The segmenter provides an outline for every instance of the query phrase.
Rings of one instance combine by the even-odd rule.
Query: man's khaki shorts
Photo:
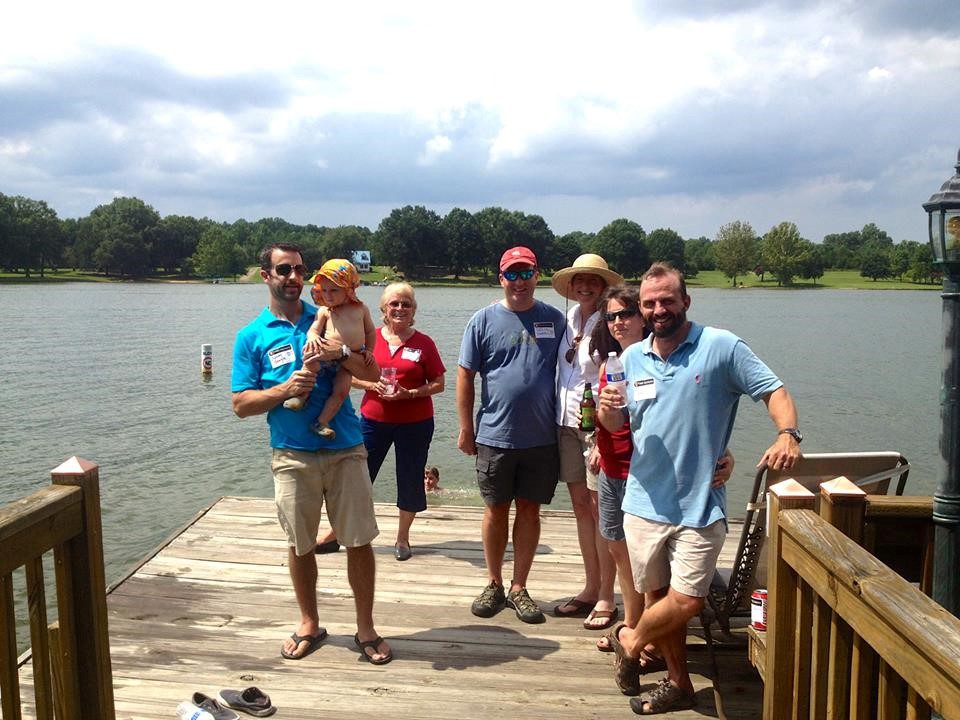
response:
[[[624,512],[623,525],[636,588],[640,592],[652,592],[669,586],[678,592],[693,597],[706,597],[716,569],[716,564],[726,536],[726,524],[724,520],[719,520],[704,528],[687,527],[651,521]]]
[[[363,444],[349,449],[309,452],[274,448],[272,462],[278,519],[287,536],[288,545],[294,548],[298,556],[314,552],[323,505],[326,501],[328,520],[340,543],[346,547],[359,547],[370,543],[379,533],[373,506],[372,489]]]

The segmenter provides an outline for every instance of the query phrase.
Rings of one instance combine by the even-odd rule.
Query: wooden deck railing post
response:
[[[763,717],[767,720],[781,720],[784,716],[784,708],[791,708],[797,713],[797,691],[808,692],[807,688],[797,688],[795,676],[796,634],[801,631],[796,622],[798,583],[797,575],[781,558],[780,550],[781,540],[779,513],[784,510],[797,509],[814,509],[815,495],[794,480],[786,480],[770,487],[767,497],[769,518],[768,525],[768,596],[766,669],[763,704]]]
[[[19,672],[16,660],[17,656],[16,626],[12,574],[0,575],[0,716],[5,720],[21,720]]]
[[[830,611],[830,622],[829,661],[826,704],[828,717],[839,718],[849,717],[853,720],[866,720],[872,716],[871,700],[874,672],[872,651],[835,612]],[[821,517],[856,543],[862,544],[864,531],[865,500],[866,494],[851,481],[842,476],[821,484],[820,489],[821,499],[819,513]]]
[[[51,472],[53,484],[80,486],[83,491],[84,530],[81,534],[65,543],[65,553],[72,568],[72,591],[70,595],[75,623],[76,647],[76,668],[78,683],[80,718],[95,720],[107,720],[115,717],[112,675],[107,619],[105,569],[104,570],[99,480],[99,467],[96,463],[73,456]]]

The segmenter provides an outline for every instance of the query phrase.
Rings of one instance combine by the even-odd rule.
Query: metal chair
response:
[[[749,614],[747,603],[761,559],[761,552],[766,531],[766,491],[769,486],[788,478],[793,479],[819,496],[819,484],[843,475],[868,494],[879,495],[889,494],[892,485],[896,495],[902,495],[910,467],[905,457],[897,452],[858,452],[854,453],[821,453],[804,455],[790,471],[774,470],[762,465],[757,471],[749,501],[746,506],[743,528],[733,564],[729,570],[718,569],[711,586],[707,605],[701,617],[708,644],[712,644],[709,627],[716,621],[726,638],[730,637],[730,618],[741,612]]]

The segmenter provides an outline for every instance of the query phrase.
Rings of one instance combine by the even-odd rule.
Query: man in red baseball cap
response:
[[[562,311],[533,298],[539,275],[536,256],[528,247],[518,246],[508,250],[501,256],[499,277],[505,299],[479,310],[466,326],[458,362],[457,401],[460,428],[457,446],[466,454],[476,456],[478,484],[485,503],[482,536],[489,583],[472,604],[471,612],[480,617],[491,617],[508,604],[523,622],[540,624],[545,618],[538,604],[531,598],[525,586],[540,537],[540,506],[551,502],[558,481],[559,463],[555,425],[555,374],[557,355],[566,322]],[[509,530],[509,513],[512,503],[517,508],[512,533],[514,557],[512,583],[504,584],[502,568]],[[475,392],[474,379],[479,372],[481,379],[481,405],[474,419]]]

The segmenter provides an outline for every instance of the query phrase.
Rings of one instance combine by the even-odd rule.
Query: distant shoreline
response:
[[[736,288],[720,271],[701,271],[697,276],[687,279],[687,284],[690,289],[710,288],[736,290],[767,289],[788,291],[834,289],[869,290],[912,290],[939,291],[943,287],[939,284],[925,284],[893,279],[886,279],[874,281],[860,276],[858,270],[829,270],[815,282],[801,279],[788,286],[778,286],[776,282],[767,279],[762,282],[753,273],[737,278]],[[156,276],[133,279],[72,271],[47,271],[43,277],[35,273],[28,278],[20,274],[0,273],[0,285],[11,284],[49,284],[69,282],[102,283],[129,283],[206,284],[260,284],[254,269],[236,280],[224,278],[213,279],[187,278],[172,276]],[[419,279],[407,280],[415,287],[472,288],[498,287],[495,276],[484,278],[475,276],[455,280],[451,278]],[[384,286],[394,280],[382,271],[362,275],[365,286]],[[550,278],[542,278],[538,287],[550,287]],[[636,284],[639,280],[631,279],[627,284]]]

